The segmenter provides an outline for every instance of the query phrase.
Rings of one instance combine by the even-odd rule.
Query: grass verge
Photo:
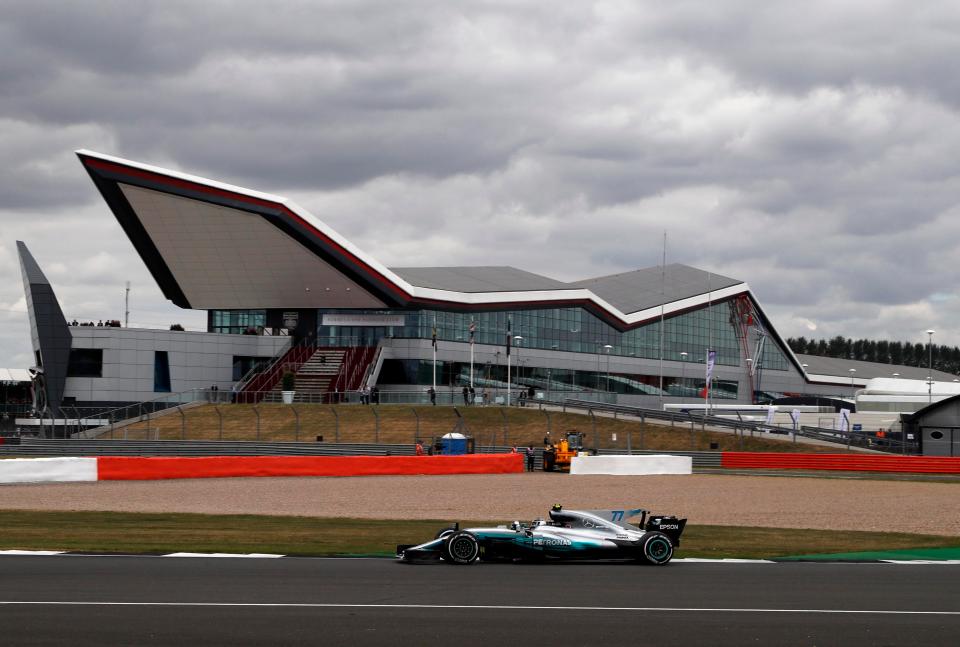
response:
[[[392,555],[396,544],[424,542],[449,522],[434,520],[382,520],[244,515],[166,514],[91,512],[0,511],[0,549],[57,550],[116,553],[220,552],[326,556],[347,555]],[[835,531],[694,525],[687,528],[677,557],[732,558],[767,558],[811,554],[954,547],[960,546],[960,538],[892,533]],[[494,521],[465,521],[464,526],[503,523]]]

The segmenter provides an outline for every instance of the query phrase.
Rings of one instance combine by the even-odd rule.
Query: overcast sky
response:
[[[960,148],[960,6],[956,2],[830,1],[685,2],[317,2],[0,2],[0,367],[27,367],[31,362],[29,331],[14,240],[24,240],[54,285],[68,319],[123,318],[124,281],[132,281],[130,324],[205,326],[205,316],[167,303],[72,152],[82,147],[291,197],[387,266],[510,264],[565,281],[659,264],[663,231],[668,232],[667,262],[685,263],[747,281],[783,335],[869,337],[924,341],[931,326],[939,343],[959,344],[960,175],[956,162]]]

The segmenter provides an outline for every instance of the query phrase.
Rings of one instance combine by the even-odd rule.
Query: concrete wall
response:
[[[72,348],[103,349],[103,370],[100,378],[67,377],[64,396],[76,398],[77,402],[137,402],[154,399],[163,395],[154,391],[154,371],[155,351],[167,351],[172,393],[208,388],[215,384],[222,390],[229,391],[233,384],[233,356],[273,357],[290,346],[291,337],[233,335],[198,332],[154,330],[147,329],[74,326],[69,328],[73,336]]]

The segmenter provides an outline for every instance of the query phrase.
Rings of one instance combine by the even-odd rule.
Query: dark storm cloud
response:
[[[960,279],[957,150],[960,146],[960,81],[951,69],[960,52],[960,13],[952,3],[864,2],[619,2],[588,3],[190,2],[118,2],[6,2],[0,15],[0,122],[0,223],[6,241],[23,236],[39,256],[68,259],[81,270],[54,269],[77,315],[96,316],[121,275],[150,280],[71,152],[80,147],[93,149],[293,197],[387,265],[510,264],[569,280],[657,264],[663,231],[668,229],[668,261],[699,265],[750,283],[785,334],[807,334],[811,325],[828,334],[862,335],[911,328],[919,318],[945,330],[960,314],[953,292]],[[17,278],[0,291],[0,304],[15,304],[20,297]],[[99,223],[98,235],[84,239],[82,217]],[[50,232],[53,221],[73,232],[69,242]],[[163,299],[153,290],[149,307],[159,310]]]

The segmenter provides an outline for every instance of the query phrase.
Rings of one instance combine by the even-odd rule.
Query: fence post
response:
[[[694,448],[694,437],[695,425],[695,421],[691,416],[690,422],[689,439],[690,446],[691,452]]]
[[[256,405],[251,408],[255,414],[257,419],[256,430],[256,440],[258,441],[260,440],[261,424],[261,418],[260,413]]]
[[[182,410],[182,405],[175,405],[181,417],[181,439],[185,441],[186,433],[186,427],[185,416]]]
[[[332,411],[335,417],[335,443],[339,443],[339,415],[335,407],[331,407],[331,411]]]
[[[499,410],[503,420],[502,427],[503,431],[504,443],[506,446],[510,446],[508,439],[508,423],[506,415],[503,406]]]
[[[221,412],[218,406],[214,406],[214,409],[218,416],[219,420],[219,440],[223,441],[223,417]]]
[[[379,443],[380,420],[378,411],[376,405],[370,408],[375,417],[375,443]]]
[[[414,439],[414,443],[418,442],[420,438],[420,419],[419,414],[415,407],[411,407],[411,411],[412,411],[415,417],[416,421],[415,435]]]
[[[290,409],[294,413],[295,417],[295,442],[299,442],[300,426],[300,422],[299,413],[295,406],[291,405]]]
[[[591,419],[591,423],[592,433],[596,439],[597,436],[596,425],[596,418],[594,412],[592,408],[588,408],[588,414]]]
[[[541,408],[541,412],[546,416],[547,422],[547,434],[548,438],[551,434],[552,428],[552,422],[550,413],[546,409]]]
[[[640,450],[643,451],[645,450],[645,414],[641,412],[640,440]]]

